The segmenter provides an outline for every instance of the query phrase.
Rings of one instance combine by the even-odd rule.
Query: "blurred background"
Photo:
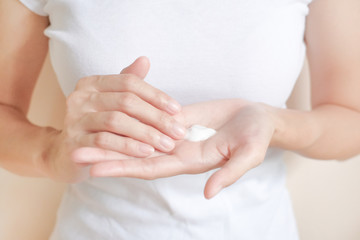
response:
[[[288,185],[293,202],[301,240],[360,240],[360,190],[359,186],[360,180],[360,156],[346,161],[322,161],[309,159],[287,152],[285,156],[288,169]],[[56,183],[51,180],[19,177],[0,168],[0,240],[44,240],[48,239],[55,222],[56,210],[61,200],[62,193],[66,187],[65,184]],[[60,89],[48,58],[40,75],[33,97],[29,114],[29,118],[32,122],[42,126],[52,126],[61,129],[65,110],[64,102],[65,98]],[[292,108],[305,110],[310,108],[308,67],[305,62],[303,71],[287,104]]]

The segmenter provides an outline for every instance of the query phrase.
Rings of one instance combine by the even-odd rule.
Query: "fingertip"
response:
[[[135,61],[139,60],[140,61],[144,61],[144,65],[145,64],[149,65],[147,66],[150,67],[150,61],[148,57],[143,55],[144,56],[139,56]]]
[[[222,186],[220,185],[217,185],[213,186],[205,187],[204,194],[205,198],[209,200],[216,196],[222,189]]]
[[[151,146],[147,144],[140,144],[139,147],[140,156],[138,157],[147,157],[154,153],[155,151],[154,147]]]
[[[173,139],[180,140],[184,139],[187,135],[188,130],[181,124],[177,121],[173,123],[172,128],[170,133],[171,133]]]
[[[219,170],[212,175],[211,176],[208,180],[205,186],[204,193],[204,195],[206,199],[210,199],[212,198],[220,192],[223,188],[223,186],[219,180],[220,180],[218,176]]]
[[[160,143],[159,141],[160,145],[160,149],[157,149],[163,152],[171,152],[175,147],[175,143],[173,139],[165,135],[164,135],[160,137]]]
[[[145,56],[140,56],[131,64],[122,70],[120,73],[127,74],[134,74],[143,79],[145,78],[150,68],[150,60]]]

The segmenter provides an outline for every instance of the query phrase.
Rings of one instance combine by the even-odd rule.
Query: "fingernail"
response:
[[[176,135],[180,137],[181,137],[185,136],[186,130],[183,126],[178,123],[174,123],[173,127],[173,131],[175,134]]]
[[[153,153],[154,152],[154,148],[153,147],[146,144],[140,144],[139,146],[139,150],[143,153],[148,155],[149,154]]]
[[[170,113],[176,113],[180,112],[181,108],[181,105],[175,101],[173,100],[171,100],[168,102],[167,109]]]
[[[164,136],[162,136],[160,140],[160,142],[161,146],[167,149],[171,149],[174,148],[175,144],[173,140],[168,137]]]

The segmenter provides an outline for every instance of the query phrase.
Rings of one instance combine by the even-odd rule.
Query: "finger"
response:
[[[224,188],[234,183],[249,170],[259,165],[263,160],[265,156],[267,148],[257,145],[253,144],[249,144],[238,149],[233,153],[228,161],[217,171],[209,178],[205,186],[204,193],[205,197],[208,199],[212,198]]]
[[[121,73],[126,74],[133,74],[137,76],[142,79],[144,79],[146,76],[150,68],[150,62],[148,58],[144,56],[140,56],[142,57],[139,57],[130,65],[122,70]]]
[[[179,103],[163,92],[155,88],[143,80],[146,76],[150,67],[150,63],[147,57],[142,56],[138,58],[130,65],[122,70],[120,75],[92,76],[82,78],[77,82],[76,90],[82,90],[106,92],[132,92],[151,104],[158,108],[168,112],[168,113],[175,114],[181,111],[181,107]]]
[[[101,93],[99,94],[95,94],[91,99],[86,105],[91,105],[95,111],[118,111],[123,112],[132,117],[148,125],[152,126],[167,135],[175,139],[181,139],[185,137],[186,129],[171,116],[167,113],[156,108],[150,104],[144,101],[138,97],[134,94],[128,93]]]
[[[97,91],[102,92],[130,92],[134,94],[150,104],[157,108],[165,111],[171,114],[175,114],[181,111],[181,105],[175,100],[163,92],[144,81],[140,78],[134,75],[128,74],[121,74],[119,75],[114,75],[100,76],[94,79],[94,83],[92,83]]]
[[[164,155],[164,156],[150,158],[140,159],[134,159],[118,161],[113,161],[100,163],[96,164],[91,167],[90,172],[91,176],[98,177],[130,177],[144,179],[149,180],[177,175],[182,173],[181,170],[185,168],[183,168],[181,162],[178,161],[175,156]]]
[[[125,136],[150,145],[154,147],[160,151],[166,152],[170,151],[175,147],[175,143],[173,139],[162,133],[156,129],[141,122],[121,112],[114,112],[101,112],[87,113],[81,120],[78,124],[81,125],[81,128],[88,132],[92,132],[98,134],[102,132],[115,133],[115,134]],[[97,136],[99,141],[117,141],[115,138],[111,139],[107,139],[107,134],[102,134]],[[104,137],[104,139],[100,138]]]
[[[90,147],[80,147],[72,152],[70,157],[72,161],[83,164],[92,163],[94,163],[106,161],[118,161],[124,159],[130,159],[133,157],[113,151],[98,148]]]
[[[120,136],[112,133],[106,132],[101,132],[97,133],[87,134],[80,138],[78,144],[82,147],[88,147],[99,148],[104,150],[108,150],[120,153],[127,155],[127,159],[129,156],[140,157],[147,157],[151,155],[154,151],[153,147],[147,144],[138,141],[131,138]]]

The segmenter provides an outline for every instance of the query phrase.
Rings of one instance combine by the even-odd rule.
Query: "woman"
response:
[[[295,151],[305,156],[321,159],[345,159],[359,153],[359,140],[360,100],[357,93],[360,71],[357,67],[360,62],[360,31],[358,27],[360,2],[354,0],[345,2],[316,0],[309,6],[311,0],[239,1],[120,1],[20,0],[27,8],[14,0],[2,4],[1,43],[1,95],[0,154],[1,166],[20,175],[45,177],[72,183],[64,197],[52,239],[298,239],[289,198],[284,183],[284,170],[281,158],[283,149]],[[67,99],[67,110],[63,131],[31,125],[25,118],[35,81],[49,47],[54,69]],[[305,55],[306,45],[312,80],[312,111],[302,112],[283,108],[300,71]],[[215,135],[204,141],[192,142],[185,139],[187,129],[196,123],[217,130]],[[132,60],[141,55],[150,57],[141,57],[127,67]]]

